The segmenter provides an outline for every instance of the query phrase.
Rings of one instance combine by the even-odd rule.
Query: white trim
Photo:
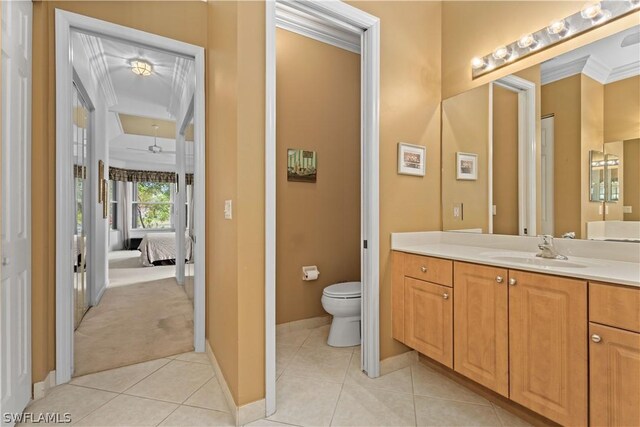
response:
[[[56,371],[54,370],[49,372],[43,381],[39,382],[33,384],[33,399],[34,401],[42,398],[46,396],[51,389],[57,385],[55,380],[56,376]]]
[[[72,281],[72,254],[71,242],[59,237],[72,235],[73,217],[71,200],[72,178],[67,172],[71,169],[71,158],[68,154],[70,135],[72,87],[71,29],[123,40],[195,59],[196,82],[194,120],[195,180],[194,204],[203,208],[195,210],[194,222],[199,236],[205,236],[204,188],[205,148],[204,54],[204,48],[100,20],[57,9],[55,13],[56,81],[56,283],[56,384],[67,383],[71,379],[73,363],[73,294],[69,285]],[[195,243],[194,318],[194,347],[197,352],[205,352],[205,238],[198,238]]]
[[[361,34],[362,51],[361,60],[361,106],[361,150],[362,154],[361,199],[362,212],[361,231],[362,240],[368,242],[367,248],[361,251],[363,292],[362,299],[362,337],[363,341],[361,367],[372,378],[379,376],[380,368],[379,345],[379,94],[380,68],[380,23],[379,19],[343,2],[337,1],[301,0],[285,2],[289,6],[319,19],[326,24]],[[276,359],[275,336],[275,302],[276,186],[276,48],[275,42],[276,18],[276,2],[272,0],[266,2],[266,83],[265,148],[265,381],[266,416],[272,415],[276,411],[275,363]]]
[[[639,75],[640,75],[640,60],[639,60],[632,63],[617,67],[612,70],[609,75],[606,81],[607,84]]]
[[[500,79],[495,83],[518,93],[518,165],[519,231],[520,235],[536,236],[537,232],[536,220],[537,215],[536,206],[536,153],[537,149],[536,134],[536,83],[511,75]]]
[[[113,84],[107,63],[105,53],[102,42],[99,38],[93,35],[84,33],[79,33],[80,39],[89,59],[89,65],[93,70],[97,79],[98,84],[101,86],[108,107],[110,107],[118,104],[118,99]]]
[[[488,169],[488,175],[487,179],[488,183],[488,225],[487,234],[493,234],[494,219],[493,200],[493,132],[494,86],[495,86],[494,82],[489,82],[489,88],[488,101],[489,105],[488,112],[488,154],[487,159]],[[500,86],[499,82],[495,82]]]
[[[275,2],[276,8],[276,26],[283,29],[350,51],[359,54],[361,53],[361,44],[360,35],[342,28],[334,25],[330,25],[325,21],[312,16],[282,1]]]
[[[555,66],[543,66],[541,72],[541,84],[544,85],[581,73],[588,76],[593,79],[602,84],[607,84],[635,76],[640,75],[640,61],[636,61],[612,69],[592,55],[583,57]]]

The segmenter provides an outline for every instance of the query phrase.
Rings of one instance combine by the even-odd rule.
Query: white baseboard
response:
[[[53,388],[56,384],[55,380],[56,376],[55,370],[50,371],[43,381],[33,384],[33,400],[37,400],[42,398],[46,396],[50,389]]]
[[[418,361],[418,351],[413,350],[394,356],[390,357],[381,361],[380,364],[380,375],[384,375],[391,372],[410,366]]]
[[[233,417],[237,427],[260,419],[265,418],[266,412],[265,398],[239,407],[237,407],[234,398],[221,370],[214,353],[208,340],[206,342],[206,352],[215,372],[216,378],[222,389],[229,411]]]
[[[284,323],[276,325],[276,333],[282,333],[306,329],[312,329],[331,323],[331,315],[324,315],[326,316],[321,316]]]

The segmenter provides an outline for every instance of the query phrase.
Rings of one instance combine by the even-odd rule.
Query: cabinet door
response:
[[[590,323],[590,425],[595,426],[640,426],[640,334],[623,330]]]
[[[510,398],[528,408],[562,425],[587,425],[587,285],[584,281],[510,270],[509,275],[509,337],[510,359]]]
[[[508,362],[508,292],[507,285],[508,273],[506,269],[456,262],[454,266],[454,287],[456,295],[454,302],[454,370],[506,397],[509,395]]]
[[[452,309],[453,289],[446,287],[406,277],[405,282],[405,343],[419,352],[451,368],[453,348],[452,341]]]

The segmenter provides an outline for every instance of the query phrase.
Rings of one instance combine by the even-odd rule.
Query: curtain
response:
[[[124,245],[125,250],[130,250],[130,235],[131,217],[131,213],[130,194],[128,190],[128,182],[118,181],[119,188],[119,192],[122,196],[120,203],[123,221],[122,222],[122,234]]]

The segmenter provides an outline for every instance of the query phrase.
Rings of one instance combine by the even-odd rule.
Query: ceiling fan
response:
[[[155,154],[176,154],[176,151],[168,151],[164,150],[161,146],[157,145],[157,131],[159,128],[159,126],[154,124],[152,127],[154,130],[154,141],[153,145],[148,146],[147,149],[131,148],[127,147],[127,149],[135,151],[148,152]]]

